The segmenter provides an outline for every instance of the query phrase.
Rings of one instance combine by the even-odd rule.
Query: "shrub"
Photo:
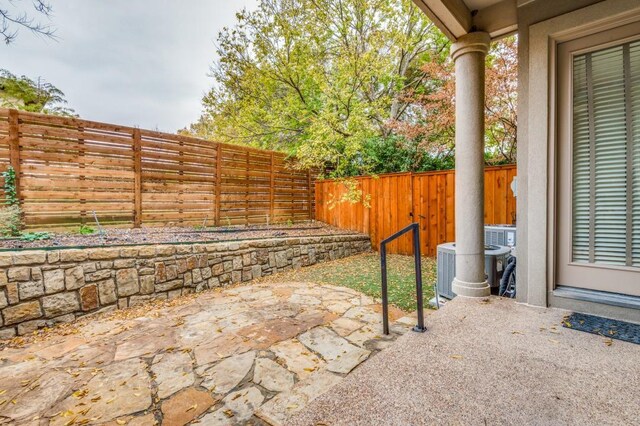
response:
[[[78,230],[78,233],[81,235],[90,235],[95,233],[95,229],[92,227],[85,224],[82,224]]]
[[[2,173],[4,181],[4,185],[3,186],[5,194],[5,203],[12,206],[19,205],[19,200],[17,196],[16,175],[15,171],[12,166],[9,166],[7,170]]]
[[[51,238],[51,235],[47,232],[25,232],[20,235],[20,239],[23,241],[31,242],[41,240],[46,240]]]
[[[22,222],[22,213],[20,207],[17,205],[10,205],[0,208],[0,234],[3,236],[19,236],[23,225]]]

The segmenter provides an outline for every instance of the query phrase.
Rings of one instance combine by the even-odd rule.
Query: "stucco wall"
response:
[[[555,306],[619,318],[631,318],[628,311],[618,306],[581,302],[566,295],[561,298],[554,293],[556,259],[555,254],[555,187],[556,153],[557,149],[555,119],[556,106],[555,91],[555,49],[557,44],[626,24],[628,19],[634,19],[640,9],[640,3],[636,0],[619,0],[555,2],[550,0],[539,0],[519,9],[519,30],[520,38],[519,65],[518,158],[519,176],[518,212],[518,297],[520,301],[539,306]]]
[[[349,235],[319,236],[201,244],[139,246],[59,250],[44,250],[0,252],[0,338],[8,338],[60,322],[69,322],[82,315],[127,307],[157,298],[171,298],[192,292],[250,280],[255,278],[371,250],[370,237],[359,234]]]
[[[529,175],[529,156],[544,156],[545,148],[547,143],[546,139],[530,140],[528,135],[529,117],[529,99],[536,93],[529,93],[529,67],[530,61],[529,38],[530,26],[557,16],[597,3],[603,0],[573,0],[569,1],[547,0],[536,0],[518,8],[518,135],[518,182],[517,215],[518,266],[517,299],[521,302],[537,305],[546,306],[546,300],[535,296],[529,290],[530,285],[540,287],[546,292],[547,280],[530,282],[530,268],[546,270],[546,257],[529,259],[530,245],[540,245],[540,241],[529,240],[528,235],[538,233],[545,244],[545,222],[543,217],[536,216],[536,212],[531,211],[532,207],[544,200],[529,199],[531,178],[546,180],[546,176]],[[546,161],[546,156],[542,159]]]

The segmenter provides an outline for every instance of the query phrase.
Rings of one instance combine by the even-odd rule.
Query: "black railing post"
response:
[[[416,295],[418,323],[412,330],[418,332],[423,332],[427,330],[424,325],[422,283],[420,243],[419,227],[419,223],[413,223],[380,242],[381,266],[381,274],[382,286],[381,290],[382,296],[383,332],[385,335],[389,335],[388,304],[387,260],[386,257],[386,245],[390,242],[410,231],[413,231],[414,256],[416,279]]]
[[[414,223],[413,234],[414,256],[416,279],[417,314],[418,324],[413,329],[413,331],[420,332],[426,331],[424,324],[423,299],[422,274],[421,269],[421,251],[420,244],[419,227],[417,223]]]
[[[387,272],[386,249],[386,244],[381,244],[380,249],[381,257],[381,261],[382,297],[382,304],[383,326],[383,332],[386,336],[390,333],[389,329],[388,308],[388,300],[387,277]]]

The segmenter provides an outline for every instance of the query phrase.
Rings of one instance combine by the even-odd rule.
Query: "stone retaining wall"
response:
[[[17,251],[0,253],[0,338],[8,338],[60,322],[69,322],[82,315],[132,306],[152,299],[171,298],[196,291],[250,280],[258,277],[348,256],[370,250],[371,246],[369,237],[361,235],[335,235],[184,245],[154,245],[76,249]]]

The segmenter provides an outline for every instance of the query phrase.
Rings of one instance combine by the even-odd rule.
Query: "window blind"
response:
[[[575,56],[573,60],[573,136],[572,177],[572,257],[575,263],[596,263],[640,267],[640,41],[637,41]]]

